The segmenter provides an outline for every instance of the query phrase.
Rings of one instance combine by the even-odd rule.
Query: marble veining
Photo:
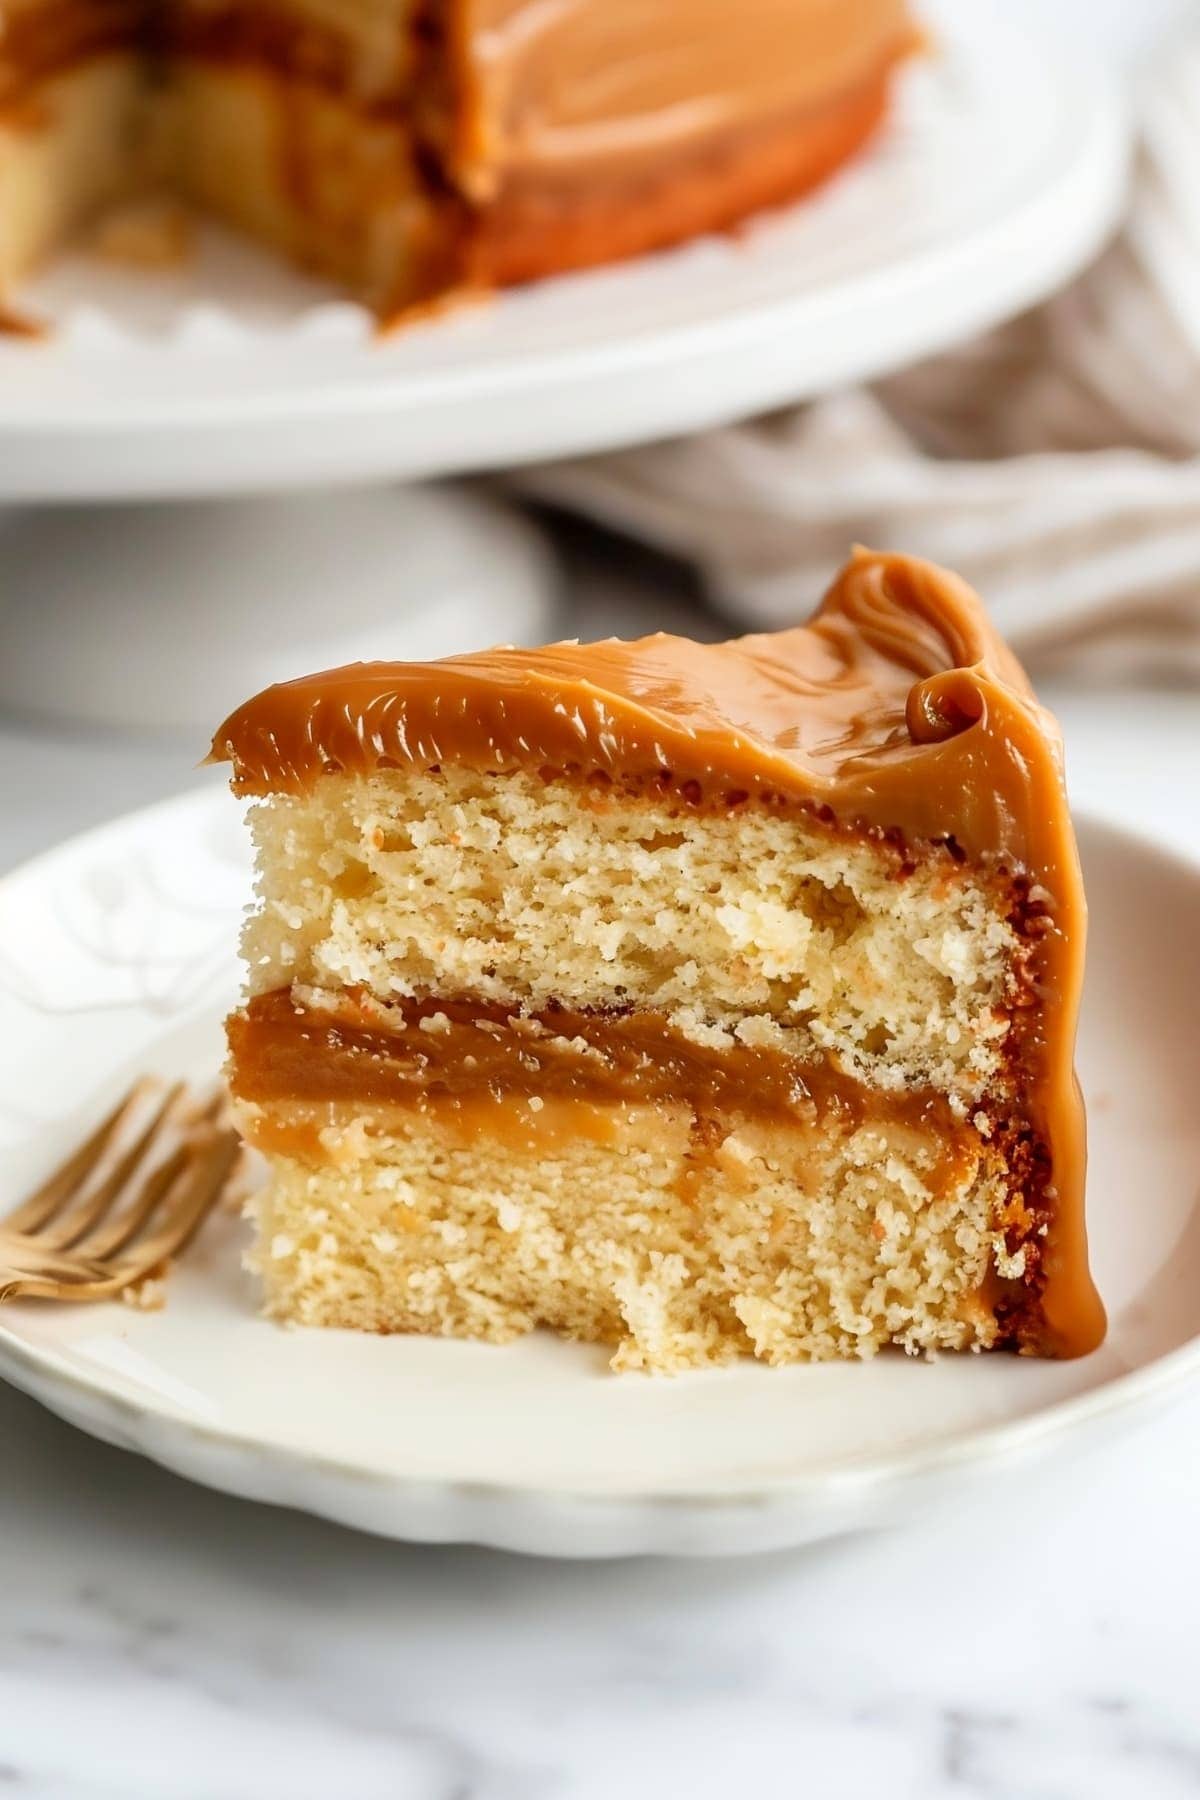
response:
[[[1200,1395],[1137,1433],[1036,1473],[1013,1472],[1002,1497],[910,1530],[799,1553],[724,1563],[551,1564],[475,1550],[407,1549],[206,1492],[75,1433],[14,1392],[1,1390],[0,1433],[9,1449],[0,1497],[0,1792],[90,1800],[257,1800],[345,1793],[359,1800],[660,1800],[726,1800],[739,1792],[928,1800],[1166,1800],[1200,1793],[1200,1725],[1191,1620],[1200,1585],[1192,1541],[1200,1496]]]

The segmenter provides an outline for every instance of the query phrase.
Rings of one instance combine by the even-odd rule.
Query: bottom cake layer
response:
[[[1003,1204],[1004,1176],[980,1134],[962,1124],[951,1137],[881,1113],[869,1122],[829,1115],[790,1122],[727,1114],[697,1122],[690,1106],[599,1105],[579,1100],[481,1096],[469,1105],[425,1101],[421,1108],[242,1104],[243,1126],[272,1162],[271,1185],[251,1204],[259,1235],[254,1259],[273,1315],[301,1324],[506,1340],[544,1324],[572,1338],[613,1346],[613,1367],[671,1371],[751,1354],[771,1363],[872,1354],[889,1343],[911,1352],[990,1347],[998,1333],[986,1298],[997,1251],[993,1224]]]

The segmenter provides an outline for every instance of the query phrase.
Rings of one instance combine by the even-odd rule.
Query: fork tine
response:
[[[156,1230],[133,1241],[126,1255],[113,1266],[122,1286],[142,1278],[168,1259],[184,1251],[216,1204],[231,1172],[241,1153],[241,1141],[236,1131],[228,1130],[216,1135],[184,1178],[178,1192],[169,1199],[155,1220]]]
[[[130,1089],[84,1143],[34,1192],[0,1221],[0,1226],[14,1232],[36,1232],[69,1199],[154,1084],[147,1078],[142,1078]]]
[[[75,1205],[70,1205],[71,1195],[62,1204],[66,1207],[48,1220],[38,1234],[42,1242],[53,1249],[63,1249],[74,1246],[91,1228],[108,1214],[114,1203],[125,1190],[157,1138],[165,1121],[185,1091],[185,1084],[177,1082],[168,1089],[156,1107],[152,1116],[135,1141],[104,1178],[91,1190],[84,1188]]]
[[[111,1298],[150,1275],[187,1247],[223,1194],[243,1151],[240,1136],[223,1118],[226,1100],[219,1089],[203,1104],[188,1105],[186,1084],[175,1083],[157,1100],[151,1119],[99,1182],[90,1180],[97,1168],[103,1169],[146,1097],[159,1083],[139,1082],[72,1157],[7,1218],[0,1218],[0,1302],[19,1296],[78,1301]],[[182,1138],[170,1153],[154,1159],[168,1120]]]
[[[0,1270],[5,1275],[14,1275],[19,1278],[45,1277],[60,1283],[100,1278],[107,1274],[105,1267],[89,1258],[48,1252],[33,1241],[17,1239],[4,1241],[0,1258]]]
[[[19,1298],[63,1299],[65,1295],[64,1284],[57,1280],[31,1276],[5,1270],[0,1272],[0,1303]],[[80,1298],[97,1297],[93,1295],[80,1295]]]
[[[76,1254],[97,1260],[114,1255],[125,1247],[143,1228],[194,1154],[194,1144],[182,1143],[168,1158],[149,1173],[130,1203],[119,1211],[106,1215],[72,1242],[71,1248]]]
[[[29,1274],[20,1271],[0,1270],[0,1302],[17,1298],[36,1298],[74,1302],[93,1301],[117,1296],[132,1283],[129,1276],[87,1271],[82,1265],[70,1264],[65,1275],[48,1274],[41,1269]]]

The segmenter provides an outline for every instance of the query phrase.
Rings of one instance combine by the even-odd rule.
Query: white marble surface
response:
[[[76,1434],[12,1391],[0,1392],[0,1792],[64,1800],[296,1800],[338,1794],[361,1800],[725,1800],[738,1791],[839,1800],[1160,1800],[1200,1793],[1200,1691],[1193,1621],[1200,1608],[1200,1392],[1101,1450],[1006,1475],[993,1500],[942,1526],[730,1564],[550,1565],[472,1550],[406,1549],[205,1492]],[[1048,695],[1066,720],[1077,800],[1200,849],[1200,698],[1190,692],[1103,694],[1060,688]],[[9,863],[68,831],[193,781],[191,748],[51,737],[0,725],[0,846]],[[582,629],[636,628],[638,606],[608,585],[592,596]]]

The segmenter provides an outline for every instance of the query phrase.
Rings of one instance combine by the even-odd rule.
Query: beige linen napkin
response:
[[[1118,241],[1082,279],[1045,306],[995,333],[878,385],[697,437],[529,471],[523,489],[620,528],[696,563],[715,604],[749,628],[794,623],[854,541],[925,555],[958,568],[986,595],[998,622],[1030,662],[1096,663],[1132,674],[1200,680],[1200,36],[1177,46],[1147,87],[1143,145],[1127,223]]]

